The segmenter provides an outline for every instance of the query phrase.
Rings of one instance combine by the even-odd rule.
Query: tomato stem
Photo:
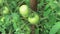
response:
[[[30,0],[30,6],[32,10],[37,11],[37,0]],[[32,25],[31,28],[32,32],[31,30],[31,34],[35,34],[35,25]]]
[[[31,28],[31,34],[35,34],[35,25],[32,25]]]
[[[37,0],[30,0],[30,6],[32,10],[37,11]]]

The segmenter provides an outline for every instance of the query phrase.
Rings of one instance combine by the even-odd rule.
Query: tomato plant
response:
[[[60,0],[0,0],[0,34],[60,34]]]

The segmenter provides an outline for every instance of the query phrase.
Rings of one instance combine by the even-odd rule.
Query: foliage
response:
[[[37,13],[40,19],[38,23],[39,24],[34,25],[36,26],[35,30],[35,34],[60,34],[60,0],[37,0],[38,4],[37,2],[37,11],[36,12],[31,9],[30,6],[30,0],[0,0],[0,34],[30,34],[31,32],[31,25],[33,24],[29,23],[28,18],[32,13]],[[31,10],[31,12],[27,18],[23,17],[19,11],[19,8],[23,5],[27,5],[29,9],[29,13]],[[24,10],[24,9],[23,8],[23,10]]]
[[[60,28],[60,22],[57,22],[52,28],[49,33],[50,34],[56,34],[57,32]]]

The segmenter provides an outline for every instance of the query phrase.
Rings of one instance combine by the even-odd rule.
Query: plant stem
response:
[[[30,0],[30,6],[32,10],[37,11],[37,0]]]
[[[31,28],[31,34],[35,34],[35,25],[32,25]]]
[[[30,6],[32,10],[37,11],[37,0],[30,0]],[[35,34],[35,25],[32,25],[31,28],[32,32],[31,30],[31,34]]]

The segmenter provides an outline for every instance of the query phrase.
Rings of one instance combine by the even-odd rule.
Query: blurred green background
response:
[[[33,13],[34,12],[35,12],[39,15],[40,19],[38,24],[36,24],[35,33],[36,34],[60,34],[60,0],[37,0],[38,4],[37,5],[37,11],[32,11],[30,7],[30,0],[0,0],[0,34],[30,34],[31,32],[31,25],[27,19],[27,18],[22,17],[22,16],[19,12],[19,7],[23,5],[27,5]]]

